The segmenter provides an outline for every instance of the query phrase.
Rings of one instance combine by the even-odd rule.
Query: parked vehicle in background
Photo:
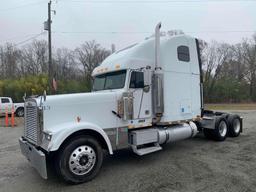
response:
[[[0,115],[4,115],[6,113],[6,109],[8,110],[8,114],[11,114],[12,112],[12,107],[14,107],[14,111],[15,115],[19,117],[23,117],[24,115],[24,103],[13,103],[13,102],[12,98],[8,97],[0,97]]]
[[[43,178],[47,179],[47,166],[46,157],[52,154],[56,170],[59,176],[69,183],[80,183],[88,181],[94,178],[100,170],[103,160],[103,149],[112,154],[117,150],[130,147],[137,155],[144,155],[161,150],[163,145],[194,137],[199,132],[204,132],[206,137],[218,141],[224,141],[227,136],[238,137],[242,129],[242,118],[237,115],[204,110],[203,98],[202,71],[198,40],[186,35],[166,36],[160,37],[160,23],[155,30],[155,37],[146,39],[142,42],[116,52],[104,60],[100,66],[94,69],[92,75],[94,79],[93,91],[89,93],[67,94],[63,95],[43,96],[36,98],[28,98],[25,102],[25,125],[24,134],[19,141],[22,152],[37,170]]]

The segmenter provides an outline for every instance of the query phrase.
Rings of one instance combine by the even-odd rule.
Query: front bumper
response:
[[[47,173],[46,158],[45,154],[40,150],[37,149],[31,144],[22,138],[19,139],[20,148],[22,153],[28,160],[31,164],[38,172],[44,179],[47,179]]]

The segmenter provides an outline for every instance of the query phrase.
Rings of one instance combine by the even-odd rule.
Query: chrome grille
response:
[[[38,145],[39,143],[39,137],[40,133],[39,124],[38,110],[36,102],[37,101],[31,100],[27,101],[26,100],[25,107],[25,124],[24,137],[30,141],[31,142]]]

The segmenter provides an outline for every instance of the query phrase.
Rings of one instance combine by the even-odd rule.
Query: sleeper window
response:
[[[177,49],[178,55],[178,59],[181,61],[185,62],[189,62],[190,60],[190,58],[189,47],[185,46],[179,46]]]

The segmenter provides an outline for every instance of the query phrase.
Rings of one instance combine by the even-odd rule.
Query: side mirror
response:
[[[149,85],[145,85],[143,89],[144,92],[148,93],[150,90],[150,86]]]

